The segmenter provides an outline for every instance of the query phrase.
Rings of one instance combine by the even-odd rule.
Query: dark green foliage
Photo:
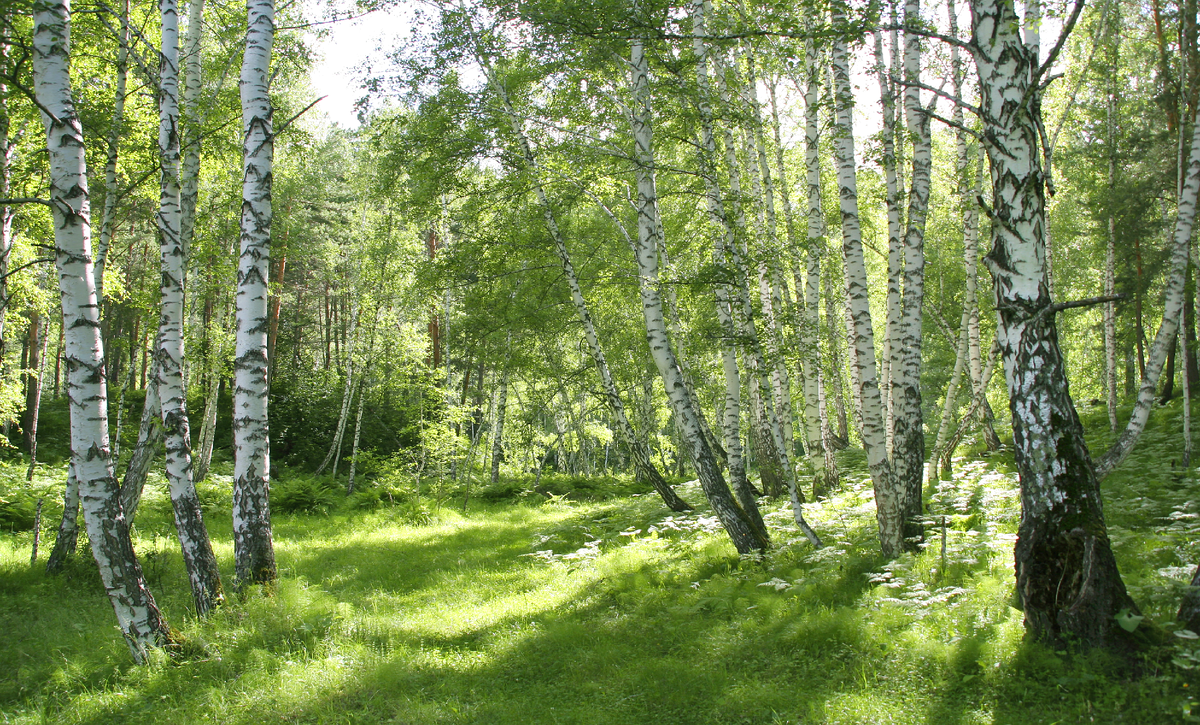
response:
[[[327,513],[336,507],[344,497],[344,491],[331,476],[295,476],[273,482],[271,492],[271,507],[273,512],[284,513]]]

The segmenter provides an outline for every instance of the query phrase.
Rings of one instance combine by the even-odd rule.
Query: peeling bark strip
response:
[[[159,104],[160,123],[158,140],[161,166],[160,206],[157,218],[161,256],[161,311],[156,350],[157,380],[166,449],[166,475],[184,562],[198,614],[203,616],[224,600],[218,567],[201,511],[200,504],[192,478],[192,459],[185,382],[182,369],[184,357],[184,312],[185,254],[180,236],[180,167],[178,41],[178,14],[176,0],[160,0],[162,43],[160,59]]]
[[[739,553],[749,553],[766,549],[770,545],[765,532],[756,530],[731,493],[717,464],[713,452],[704,436],[669,339],[663,314],[663,303],[658,291],[658,259],[659,239],[662,233],[657,198],[648,66],[644,52],[644,39],[636,38],[631,42],[630,81],[633,102],[630,116],[631,128],[634,139],[637,183],[638,241],[635,251],[639,270],[639,286],[649,349],[662,378],[681,433],[690,450],[702,488]]]
[[[984,260],[994,277],[998,316],[997,339],[1002,352],[1010,402],[1016,461],[1020,476],[1022,513],[1015,554],[1017,585],[1027,627],[1036,638],[1053,643],[1073,642],[1086,647],[1112,645],[1123,635],[1114,616],[1123,609],[1138,611],[1118,573],[1105,528],[1099,486],[1069,390],[1047,283],[1045,257],[1045,183],[1039,141],[1041,80],[1037,53],[1021,40],[1013,0],[972,0],[972,48],[980,82],[980,102],[991,167],[993,198],[992,250]]]
[[[146,585],[132,546],[127,524],[118,498],[108,440],[106,394],[98,308],[91,252],[87,177],[81,126],[72,101],[69,71],[69,0],[37,0],[34,4],[33,65],[35,90],[47,136],[50,167],[50,196],[55,232],[56,259],[62,303],[71,426],[72,465],[78,477],[79,498],[94,558],[122,632],[136,661],[144,662],[150,648],[164,644],[170,637],[169,629]]]
[[[882,552],[889,557],[899,556],[905,543],[903,530],[904,499],[897,487],[887,455],[883,403],[877,379],[875,347],[870,310],[867,278],[863,254],[857,191],[852,113],[853,104],[847,48],[843,40],[835,40],[832,45],[832,62],[835,115],[835,151],[842,223],[845,290],[848,314],[848,331],[852,334],[851,351],[858,377],[858,390],[862,416],[862,440],[873,482]],[[833,24],[840,26],[846,23],[842,5],[834,5]]]
[[[276,576],[269,507],[269,450],[268,429],[267,330],[268,276],[272,212],[271,195],[273,153],[272,105],[269,96],[269,66],[273,42],[275,9],[273,0],[247,0],[248,28],[240,84],[244,141],[244,170],[241,239],[236,300],[236,345],[235,349],[233,430],[235,457],[233,504],[233,530],[237,585],[272,583]]]

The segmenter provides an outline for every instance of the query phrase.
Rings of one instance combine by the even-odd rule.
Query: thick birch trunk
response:
[[[1027,627],[1035,638],[1058,644],[1067,641],[1087,647],[1113,644],[1124,634],[1114,618],[1120,610],[1138,611],[1120,578],[1105,529],[1099,485],[1068,388],[1065,366],[1060,350],[1046,274],[1044,177],[1039,140],[1040,82],[1036,53],[1022,42],[1012,0],[972,0],[973,51],[980,83],[980,101],[990,157],[993,205],[992,250],[985,259],[994,279],[998,316],[997,338],[1003,357],[1011,410],[1016,462],[1020,474],[1022,514],[1015,554],[1017,587]]]
[[[95,281],[91,250],[87,180],[82,129],[72,101],[69,71],[69,6],[66,0],[39,0],[34,3],[33,65],[35,90],[47,136],[50,168],[50,198],[55,230],[56,261],[62,300],[71,419],[72,464],[79,481],[79,498],[93,554],[121,630],[136,662],[144,662],[150,648],[163,644],[172,636],[148,589],[132,547],[128,526],[120,505],[110,454],[107,426],[107,403]]]
[[[853,104],[846,44],[836,39],[832,46],[832,62],[835,90],[835,151],[842,223],[845,292],[850,321],[851,339],[862,419],[862,439],[873,481],[882,552],[888,557],[898,556],[904,549],[905,495],[897,486],[887,455],[882,399],[878,384],[873,330],[869,305],[868,283],[863,255],[857,191],[852,113]],[[834,23],[839,26],[846,21],[839,5],[834,8]]]
[[[160,59],[159,104],[160,122],[158,142],[162,172],[157,220],[161,253],[161,309],[156,357],[158,372],[157,378],[166,454],[165,469],[181,549],[198,614],[203,616],[224,600],[218,567],[203,519],[200,504],[192,478],[191,443],[182,363],[185,357],[183,328],[185,284],[185,255],[179,235],[180,209],[179,165],[180,155],[178,98],[178,11],[176,0],[160,0],[162,43]]]
[[[638,241],[636,249],[640,294],[650,351],[661,376],[678,425],[692,456],[702,488],[739,554],[763,550],[770,545],[765,530],[757,530],[731,494],[702,431],[668,337],[661,298],[658,292],[658,237],[662,230],[658,211],[648,70],[642,38],[632,40],[630,66],[633,107],[630,116],[632,134],[634,138],[638,199]]]
[[[240,85],[244,142],[244,170],[241,239],[236,300],[237,322],[234,379],[233,441],[235,454],[233,525],[236,579],[239,585],[273,582],[276,576],[269,507],[268,364],[266,353],[268,278],[272,213],[271,188],[273,154],[272,106],[268,91],[269,67],[274,36],[274,0],[247,0],[248,28]]]

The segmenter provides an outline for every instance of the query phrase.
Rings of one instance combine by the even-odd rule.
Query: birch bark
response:
[[[888,266],[885,340],[880,362],[881,394],[885,405],[886,443],[890,458],[893,454],[895,413],[893,400],[892,377],[898,364],[898,347],[893,341],[901,325],[902,303],[900,284],[903,272],[903,242],[899,184],[895,143],[897,120],[894,85],[885,59],[881,31],[875,31],[874,38],[877,76],[880,88],[883,122],[880,135],[883,150],[882,163],[885,178],[888,233]]]
[[[1175,337],[1184,303],[1184,286],[1191,238],[1196,214],[1197,198],[1200,193],[1200,114],[1194,118],[1190,153],[1184,182],[1177,206],[1177,215],[1174,229],[1171,265],[1165,293],[1163,317],[1151,348],[1134,408],[1125,428],[1110,448],[1095,463],[1096,476],[1102,481],[1131,451],[1145,428],[1154,399],[1158,380],[1161,375],[1168,349]]]
[[[1003,357],[1011,410],[1016,462],[1020,474],[1022,513],[1015,553],[1017,588],[1027,627],[1036,638],[1055,643],[1067,640],[1086,647],[1112,644],[1124,634],[1114,616],[1123,609],[1138,611],[1118,573],[1105,528],[1098,482],[1068,388],[1065,365],[1059,348],[1045,265],[1045,181],[1039,144],[1041,73],[1036,50],[1023,43],[1013,0],[972,0],[972,47],[979,79],[981,108],[991,164],[993,248],[984,260],[993,276],[998,316],[997,338]]]
[[[156,350],[157,382],[166,448],[166,475],[184,562],[198,614],[203,616],[224,600],[218,567],[203,519],[199,500],[193,483],[189,421],[187,413],[185,382],[182,367],[185,358],[184,337],[185,254],[180,238],[179,173],[180,151],[178,91],[178,9],[176,0],[160,0],[162,48],[160,55],[159,98],[159,132],[158,141],[161,167],[160,202],[157,220],[161,254],[161,311]]]
[[[897,486],[887,454],[882,399],[878,384],[873,330],[869,305],[868,283],[863,255],[857,189],[852,113],[853,105],[847,49],[844,40],[835,39],[832,44],[832,62],[835,115],[835,152],[842,224],[845,289],[855,369],[858,375],[858,390],[862,419],[862,440],[873,481],[882,552],[888,557],[898,556],[904,549],[905,496]],[[834,26],[845,24],[844,5],[833,5]]]
[[[714,230],[713,260],[717,268],[736,274],[729,266],[728,250],[737,244],[735,228],[726,214],[717,175],[717,150],[711,106],[712,91],[708,73],[709,50],[705,20],[710,4],[707,0],[694,0],[692,4],[693,22],[693,50],[697,60],[696,69],[699,94],[698,108],[701,120],[701,145],[699,151],[700,167],[705,186],[707,210]],[[747,477],[745,459],[740,435],[741,379],[737,361],[737,328],[734,318],[734,294],[731,284],[721,282],[715,285],[716,311],[722,332],[721,357],[725,386],[723,428],[729,473],[734,493],[753,525],[765,530],[753,491]]]
[[[129,15],[129,0],[123,0],[119,17],[118,48],[115,68],[116,74],[112,116],[106,145],[105,180],[105,195],[94,265],[95,284],[98,300],[103,301],[103,276],[112,235],[118,194],[117,169],[120,142],[125,122],[124,110],[126,97],[130,32]]]
[[[894,415],[893,430],[892,471],[904,511],[905,546],[912,548],[921,537],[923,530],[916,520],[921,515],[925,446],[921,385],[922,318],[924,295],[924,239],[931,180],[932,147],[929,115],[923,106],[916,83],[920,82],[921,38],[916,32],[905,30],[904,75],[906,83],[904,98],[907,129],[912,142],[910,186],[904,244],[904,281],[900,322],[893,343],[893,361],[891,401]],[[905,28],[921,28],[920,0],[908,0],[905,4]]]
[[[657,195],[648,66],[645,56],[643,38],[634,38],[631,43],[629,68],[633,105],[630,120],[634,140],[637,183],[638,237],[636,256],[639,273],[639,287],[648,344],[682,434],[694,461],[702,488],[739,554],[763,550],[770,545],[765,530],[757,530],[731,494],[707,441],[703,435],[682,375],[669,340],[663,314],[663,305],[658,290],[658,237],[661,233]]]
[[[33,66],[35,91],[46,133],[50,167],[50,197],[55,233],[55,250],[62,300],[71,420],[72,463],[79,482],[79,499],[93,554],[119,626],[136,662],[144,662],[150,648],[163,644],[172,636],[148,589],[134,551],[114,479],[107,429],[107,401],[90,235],[88,193],[82,129],[74,107],[68,68],[70,48],[70,0],[38,0],[34,1]]]
[[[244,146],[244,169],[241,238],[236,301],[237,326],[234,371],[233,442],[235,454],[233,525],[236,576],[239,585],[272,583],[276,575],[269,507],[269,487],[268,390],[266,349],[269,254],[272,213],[271,194],[273,151],[272,107],[268,86],[270,61],[275,29],[274,0],[247,0],[248,28],[240,84]]]

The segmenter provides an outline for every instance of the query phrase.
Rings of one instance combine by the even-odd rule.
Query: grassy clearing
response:
[[[63,577],[50,579],[28,565],[30,533],[0,533],[0,721],[7,723],[305,722],[350,723],[1163,723],[1192,721],[1190,693],[1200,686],[1194,670],[1183,669],[1190,643],[1135,664],[1054,651],[1024,642],[1020,613],[1012,608],[1012,548],[1019,509],[1010,463],[1003,456],[960,460],[953,481],[943,481],[931,497],[931,513],[948,521],[944,559],[939,529],[923,553],[887,563],[877,556],[869,481],[853,468],[839,494],[805,510],[829,546],[814,552],[790,525],[790,514],[780,502],[768,506],[777,548],[762,562],[735,557],[709,511],[673,515],[646,494],[587,503],[566,500],[480,503],[464,515],[443,507],[427,523],[403,506],[320,515],[280,515],[275,531],[281,579],[273,598],[254,592],[203,622],[194,618],[162,484],[154,482],[139,518],[138,545],[160,605],[190,643],[184,651],[135,668],[118,634],[89,559],[81,557]],[[1170,409],[1160,412],[1134,460],[1106,483],[1107,512],[1124,576],[1148,615],[1162,624],[1170,619],[1197,555],[1195,481],[1176,468],[1177,424]],[[219,476],[202,491],[221,569],[232,574],[227,479]],[[46,494],[48,518],[54,520],[53,478],[39,478],[27,490],[17,464],[0,470],[8,500]],[[703,501],[699,490],[684,488],[688,501]]]

